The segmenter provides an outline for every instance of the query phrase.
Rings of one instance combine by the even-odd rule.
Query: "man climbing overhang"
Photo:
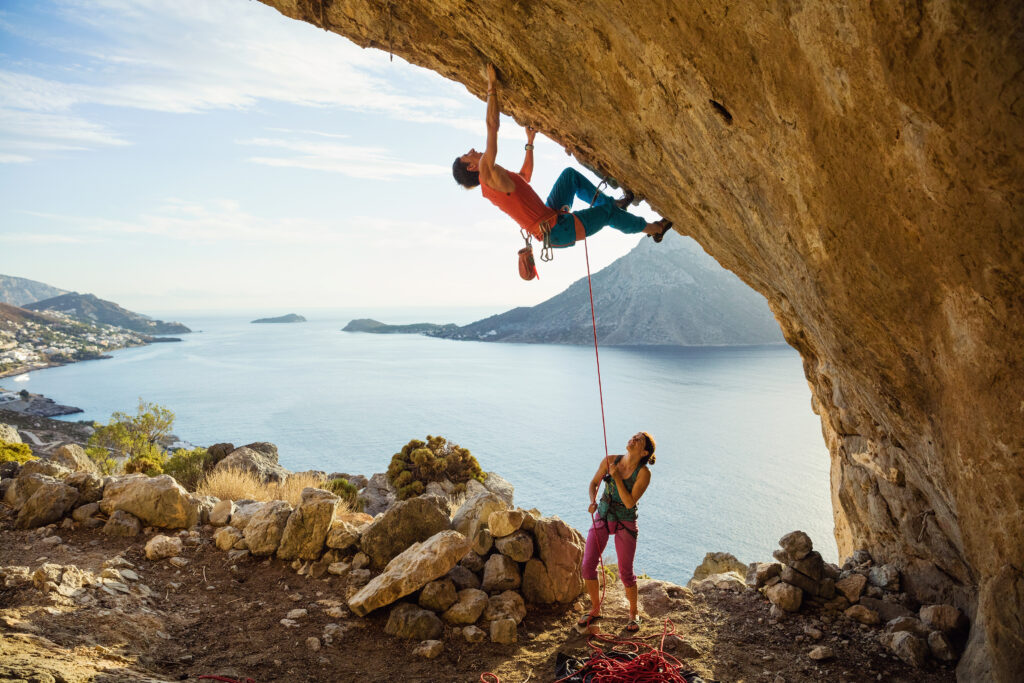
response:
[[[497,77],[493,64],[487,64],[488,81],[486,122],[487,126],[486,148],[483,153],[472,149],[454,160],[453,175],[457,183],[470,190],[480,185],[483,196],[516,221],[523,230],[546,245],[557,248],[568,247],[608,226],[627,234],[645,233],[659,243],[673,224],[666,219],[651,223],[626,211],[633,196],[627,191],[622,199],[616,200],[598,191],[588,179],[570,167],[563,170],[544,203],[529,184],[533,169],[533,142],[537,131],[528,126],[525,160],[519,173],[511,172],[496,163],[499,111],[497,93]],[[591,204],[590,208],[572,212],[571,207],[574,196]]]

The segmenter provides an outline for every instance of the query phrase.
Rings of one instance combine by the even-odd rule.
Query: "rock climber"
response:
[[[655,441],[647,432],[638,432],[628,441],[626,455],[608,455],[603,459],[589,485],[589,512],[594,520],[587,538],[581,569],[581,573],[591,605],[589,612],[576,623],[581,627],[588,627],[601,617],[601,596],[597,574],[598,563],[610,536],[614,535],[619,577],[623,584],[629,607],[629,620],[626,627],[627,632],[637,632],[642,622],[637,607],[637,579],[633,572],[633,563],[638,535],[637,518],[638,502],[650,484],[651,476],[649,466],[655,463]],[[607,482],[599,503],[596,496],[602,480]]]
[[[453,164],[453,175],[457,183],[468,189],[480,186],[483,196],[508,215],[533,237],[543,242],[545,233],[549,233],[549,245],[557,248],[573,246],[577,240],[594,234],[607,225],[627,234],[645,233],[659,243],[673,224],[665,219],[651,223],[624,210],[634,198],[627,190],[623,199],[616,200],[598,191],[588,179],[571,168],[564,169],[544,203],[530,186],[534,162],[533,143],[536,133],[532,127],[527,127],[527,142],[524,163],[519,173],[510,172],[496,163],[499,116],[496,73],[493,64],[487,64],[488,81],[486,122],[487,126],[486,150],[481,153],[474,149],[456,158]],[[575,212],[570,211],[574,196],[594,206]]]

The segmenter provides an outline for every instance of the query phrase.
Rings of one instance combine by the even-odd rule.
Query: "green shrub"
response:
[[[0,442],[0,462],[6,462],[13,461],[22,464],[36,458],[27,444],[21,443]]]
[[[213,458],[205,448],[198,448],[190,450],[181,449],[174,452],[163,465],[163,472],[172,476],[185,488],[189,491],[195,491],[205,474],[212,469],[214,462]]]
[[[325,489],[332,492],[348,504],[351,509],[355,511],[362,511],[364,506],[364,501],[358,497],[358,489],[355,485],[350,483],[347,479],[339,477],[330,480],[323,485]]]
[[[105,474],[117,473],[120,459],[125,458],[124,471],[128,473],[141,472],[151,476],[162,473],[167,456],[160,441],[170,433],[174,420],[174,413],[168,409],[153,403],[147,403],[140,399],[135,416],[120,412],[112,413],[110,424],[104,425],[96,424],[94,433],[90,437],[86,451]]]
[[[427,483],[446,479],[455,484],[457,489],[465,490],[465,483],[472,479],[483,482],[487,476],[482,471],[477,460],[468,450],[440,436],[435,437],[428,435],[425,442],[414,438],[394,455],[387,471],[388,479],[397,490],[399,499],[404,500],[423,493]]]
[[[86,454],[98,467],[103,475],[115,474],[119,469],[119,464],[117,460],[112,457],[109,450],[105,448],[97,446],[90,446],[85,449]]]

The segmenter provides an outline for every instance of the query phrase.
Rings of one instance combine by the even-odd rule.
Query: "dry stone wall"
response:
[[[1024,415],[1017,399],[1024,368],[1024,253],[1020,201],[1024,183],[1024,32],[1024,4],[1007,0],[985,3],[879,1],[868,3],[676,3],[639,12],[629,3],[528,2],[263,0],[284,14],[345,36],[360,45],[385,50],[458,81],[481,98],[485,90],[484,62],[493,61],[501,72],[501,109],[559,142],[574,155],[630,187],[768,299],[789,343],[800,351],[831,457],[836,536],[843,555],[864,547],[876,558],[900,564],[908,587],[925,600],[952,601],[976,618],[960,675],[971,680],[1012,680],[1024,667],[1024,576],[1020,557],[1024,557]]]

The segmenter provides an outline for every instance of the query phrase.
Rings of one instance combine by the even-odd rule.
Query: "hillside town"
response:
[[[85,323],[60,312],[48,312],[44,315],[30,312],[11,306],[4,306],[0,316],[0,377],[15,375],[37,369],[84,360],[103,358],[106,351],[147,344],[153,340],[148,336],[110,325]]]

